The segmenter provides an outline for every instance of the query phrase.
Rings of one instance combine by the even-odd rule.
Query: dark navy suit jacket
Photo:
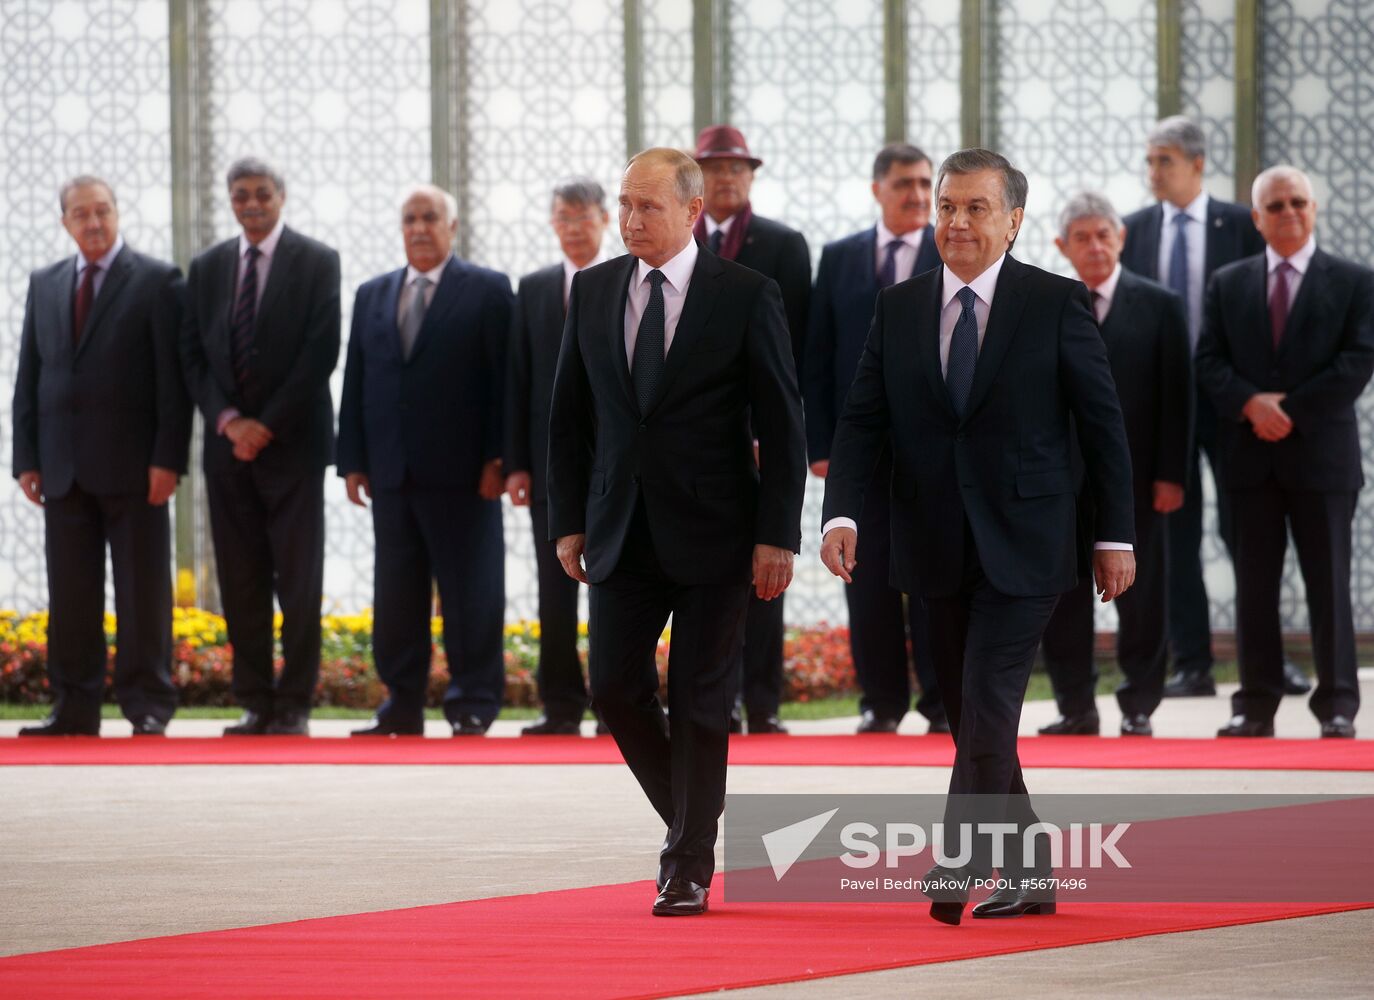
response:
[[[1263,252],[1264,244],[1253,223],[1249,208],[1243,205],[1209,197],[1207,201],[1207,219],[1205,230],[1204,287],[1215,269],[1239,259]],[[1163,224],[1163,206],[1157,203],[1125,216],[1126,236],[1121,255],[1121,264],[1128,270],[1163,283],[1168,276],[1159,274],[1159,258],[1161,231]]]

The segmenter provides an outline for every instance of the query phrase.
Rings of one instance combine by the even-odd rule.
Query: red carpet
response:
[[[1065,906],[1057,916],[1006,921],[973,921],[952,929],[929,920],[924,906],[899,904],[719,904],[706,917],[668,920],[649,917],[652,883],[642,882],[319,919],[0,958],[0,997],[169,1000],[352,1000],[356,998],[548,997],[569,998],[654,997],[788,981],[1358,909],[1350,905],[1257,904]]]
[[[0,740],[0,765],[175,765],[286,764],[431,765],[618,764],[622,759],[612,739],[568,737],[461,739],[364,739],[295,737],[134,739],[69,737]],[[1286,740],[1146,739],[1063,737],[1033,737],[1020,740],[1021,762],[1028,767],[1064,768],[1201,769],[1374,771],[1374,740]],[[836,735],[832,736],[757,736],[732,739],[729,759],[735,765],[950,766],[954,747],[947,736]]]

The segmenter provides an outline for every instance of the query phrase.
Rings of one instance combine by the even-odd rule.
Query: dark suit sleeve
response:
[[[1135,542],[1132,476],[1129,451],[1120,405],[1105,346],[1091,311],[1086,287],[1078,282],[1065,299],[1059,322],[1059,369],[1068,404],[1076,420],[1079,443],[1093,499],[1097,541],[1128,543]]]
[[[589,471],[587,458],[594,450],[594,420],[590,388],[578,336],[578,320],[582,277],[580,273],[574,276],[556,369],[551,404],[547,469],[547,493],[549,512],[548,539],[555,540],[565,536],[584,533]]]
[[[843,516],[857,521],[862,510],[865,490],[871,479],[880,453],[890,434],[891,418],[883,368],[886,291],[878,296],[874,316],[866,344],[834,433],[833,449],[829,452],[830,464],[826,480],[821,526],[832,518]]]
[[[156,385],[157,430],[154,437],[151,464],[184,475],[187,470],[191,423],[191,405],[180,363],[178,341],[185,305],[186,285],[178,268],[169,268],[150,311]]]
[[[503,458],[504,470],[507,475],[516,472],[531,472],[530,433],[531,359],[525,302],[528,282],[523,283],[513,305],[511,331],[509,340],[505,402],[505,442]]]
[[[1187,325],[1182,298],[1169,294],[1162,310],[1157,345],[1158,356],[1160,425],[1157,429],[1153,476],[1155,480],[1186,485],[1189,475],[1195,404],[1195,395]]]
[[[1232,362],[1230,344],[1225,325],[1222,298],[1222,282],[1224,275],[1214,275],[1208,283],[1203,312],[1203,327],[1195,357],[1196,376],[1201,386],[1211,399],[1220,417],[1233,421],[1241,421],[1243,408],[1250,398],[1260,391],[1258,387],[1242,377]]]
[[[337,473],[341,477],[357,473],[368,475],[369,471],[363,420],[363,386],[365,378],[366,356],[363,347],[363,330],[368,312],[368,294],[366,284],[356,293],[347,348],[343,386],[340,400],[336,452]]]
[[[759,444],[760,484],[755,543],[800,551],[800,523],[807,468],[801,397],[797,384],[783,302],[778,286],[771,280],[764,283],[756,301],[747,336],[748,378],[753,429]]]
[[[502,457],[504,438],[504,404],[507,375],[507,346],[511,331],[512,314],[515,298],[508,278],[504,275],[492,277],[482,316],[482,332],[487,398],[482,429],[482,460],[484,464]]]
[[[803,369],[804,381],[805,419],[809,461],[814,462],[830,459],[832,442],[836,429],[836,409],[833,389],[835,357],[836,325],[831,298],[831,286],[835,254],[823,249],[816,281],[810,303]]]
[[[1350,303],[1342,327],[1338,349],[1325,368],[1288,392],[1281,405],[1297,427],[1351,407],[1363,392],[1374,371],[1374,273],[1362,269],[1357,276]]]
[[[203,257],[192,261],[188,272],[186,296],[187,300],[179,342],[179,351],[183,374],[193,401],[200,409],[206,425],[205,432],[209,437],[217,433],[216,426],[220,414],[234,406],[216,380],[206,354],[199,319],[201,297],[210,292],[206,287]]]
[[[315,254],[316,262],[311,275],[312,289],[309,314],[305,321],[305,336],[298,354],[286,376],[262,406],[258,419],[276,434],[298,426],[307,425],[314,412],[319,386],[327,382],[337,364],[340,345],[340,261],[337,252],[327,249]]]
[[[13,400],[13,474],[16,479],[24,472],[40,471],[38,441],[38,406],[37,399],[41,360],[36,344],[35,283],[31,277],[26,303],[20,344],[17,377]]]
[[[805,238],[799,232],[788,235],[781,248],[777,278],[786,314],[792,354],[796,368],[799,386],[803,377],[805,361],[805,345],[808,328],[808,317],[811,293],[811,275],[809,251]]]

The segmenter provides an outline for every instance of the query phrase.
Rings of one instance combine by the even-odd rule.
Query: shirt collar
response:
[[[1006,257],[1005,253],[971,282],[966,283],[978,298],[990,307],[1000,271]],[[941,304],[942,311],[966,284],[949,269],[948,265],[943,265]]]
[[[698,246],[695,239],[691,239],[681,251],[658,269],[663,272],[667,284],[680,294],[685,288],[690,279],[698,257]],[[647,279],[648,275],[654,268],[640,258],[636,272],[636,285],[642,285]]]
[[[723,234],[728,235],[730,228],[737,217],[737,213],[728,217],[720,223],[716,223],[709,214],[705,214],[705,224],[708,237],[718,230],[723,232]]]
[[[585,265],[580,267],[573,262],[565,255],[562,260],[563,272],[566,280],[570,280],[572,276],[578,272],[597,265],[608,259],[603,249],[598,251],[595,257]]]
[[[116,240],[110,249],[94,262],[87,261],[84,256],[78,250],[77,261],[77,272],[79,276],[84,270],[93,263],[103,272],[108,272],[113,262],[125,245],[122,234],[117,234]]]
[[[420,272],[412,265],[407,265],[405,280],[407,286],[412,284],[423,275],[433,286],[437,287],[447,266],[453,256],[451,252],[436,267],[424,272]]]
[[[1267,273],[1272,274],[1284,260],[1300,275],[1305,275],[1316,249],[1315,237],[1313,234],[1302,247],[1288,258],[1281,258],[1272,247],[1266,245],[1265,253],[1267,268]]]
[[[1090,288],[1090,292],[1095,292],[1110,304],[1114,297],[1115,291],[1118,284],[1122,269],[1119,260],[1112,273],[1095,288]]]
[[[261,255],[270,261],[284,229],[284,221],[280,219],[269,234],[260,242],[256,245]],[[247,255],[248,248],[252,245],[245,235],[240,232],[239,241],[239,257]]]
[[[894,240],[899,240],[915,249],[919,244],[925,230],[921,228],[912,230],[900,236],[895,235],[880,219],[876,224],[878,248],[884,248]]]
[[[1181,210],[1171,202],[1166,201],[1162,202],[1165,226],[1171,224],[1175,216],[1182,214],[1197,222],[1205,222],[1209,197],[1205,190]]]

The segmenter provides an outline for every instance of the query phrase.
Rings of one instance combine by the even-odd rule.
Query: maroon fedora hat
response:
[[[713,125],[702,129],[697,138],[695,157],[697,161],[726,158],[746,160],[755,169],[762,165],[762,161],[751,154],[741,132],[732,126],[724,125]]]

